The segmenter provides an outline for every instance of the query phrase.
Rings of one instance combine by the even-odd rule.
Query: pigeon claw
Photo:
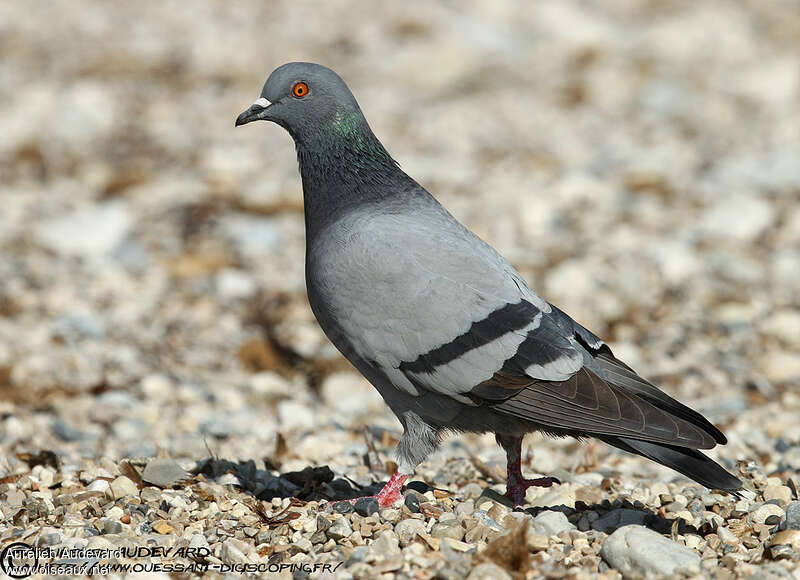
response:
[[[403,498],[401,491],[404,484],[409,476],[395,472],[380,492],[376,496],[381,507],[389,507],[397,501]]]
[[[357,497],[352,499],[342,500],[354,505],[359,501],[368,498],[373,498],[377,499],[378,503],[381,508],[389,507],[399,500],[403,500],[402,488],[409,476],[396,473],[392,476],[377,495]],[[333,509],[333,503],[326,502],[320,506],[329,511]]]
[[[541,477],[543,478],[529,479],[522,478],[509,480],[507,484],[507,489],[505,495],[517,506],[523,505],[525,501],[526,492],[529,487],[550,487],[554,484],[561,484],[560,480],[554,477]]]

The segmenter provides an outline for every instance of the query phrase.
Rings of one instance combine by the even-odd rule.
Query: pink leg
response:
[[[521,467],[521,451],[522,437],[516,437],[501,435],[497,434],[496,437],[497,442],[503,447],[507,455],[507,490],[505,495],[511,499],[515,505],[522,505],[525,500],[526,490],[530,487],[550,487],[555,483],[560,484],[559,480],[553,477],[546,477],[534,479],[525,479],[522,474]]]
[[[402,497],[401,489],[408,478],[408,475],[404,475],[396,471],[378,494],[377,498],[381,507],[386,507],[390,506]]]
[[[395,472],[377,495],[359,497],[347,500],[343,500],[353,504],[357,503],[360,499],[373,498],[377,499],[381,508],[388,507],[392,505],[403,497],[401,491],[404,484],[408,478],[408,475]],[[328,504],[328,508],[332,508],[332,504]]]

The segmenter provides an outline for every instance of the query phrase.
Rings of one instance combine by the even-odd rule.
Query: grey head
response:
[[[399,188],[419,190],[421,195],[429,195],[401,170],[372,132],[350,90],[341,78],[329,68],[313,63],[295,62],[280,66],[271,73],[262,90],[260,98],[237,118],[236,127],[257,120],[272,121],[286,129],[295,142],[304,194],[307,227],[329,221],[337,211],[344,211],[347,207],[393,196]]]
[[[332,129],[360,125],[365,122],[357,102],[346,84],[333,70],[318,64],[303,62],[293,62],[282,65],[272,72],[264,85],[259,99],[249,108],[237,117],[236,126],[243,125],[255,120],[265,120],[274,122],[286,129],[299,146],[321,132],[328,132]]]

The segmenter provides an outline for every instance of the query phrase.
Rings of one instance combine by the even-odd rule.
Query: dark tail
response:
[[[607,443],[628,452],[640,455],[670,468],[694,480],[711,489],[717,489],[735,493],[742,488],[741,481],[727,471],[721,466],[698,451],[693,449],[646,442],[628,438],[601,436],[594,435]]]

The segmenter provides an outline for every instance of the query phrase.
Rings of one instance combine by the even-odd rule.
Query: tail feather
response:
[[[697,450],[642,441],[621,437],[600,437],[602,440],[622,450],[637,454],[671,468],[711,489],[718,489],[734,493],[742,488],[741,481],[715,462]]]

